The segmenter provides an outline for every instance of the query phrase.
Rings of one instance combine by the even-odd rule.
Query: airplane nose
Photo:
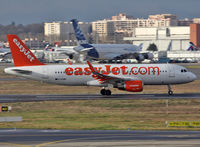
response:
[[[197,78],[197,76],[193,73],[192,72],[190,77],[192,81],[196,80]]]

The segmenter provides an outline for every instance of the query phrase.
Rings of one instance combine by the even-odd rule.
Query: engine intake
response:
[[[152,60],[154,57],[155,56],[151,53],[143,53],[144,58],[150,60]]]

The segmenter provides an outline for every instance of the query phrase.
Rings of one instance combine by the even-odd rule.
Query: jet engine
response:
[[[139,53],[141,54],[137,54],[135,57],[137,61],[138,60],[140,62],[144,61],[145,59],[150,60],[152,60],[154,56],[152,53]]]
[[[152,60],[154,56],[152,53],[143,53],[144,58],[150,60]]]
[[[73,54],[66,54],[70,59],[74,60],[78,63],[82,63],[84,60],[84,56],[80,55],[82,54],[77,54],[75,53]]]
[[[115,87],[118,88],[120,90],[124,90],[132,92],[141,92],[143,89],[143,82],[140,80],[136,80],[132,81],[127,81],[124,83],[117,83],[119,84]]]
[[[145,59],[143,55],[141,54],[139,54],[135,56],[135,59],[139,61],[140,62],[144,60]]]
[[[73,53],[72,55],[71,53],[69,56],[70,59],[73,59],[74,57]]]

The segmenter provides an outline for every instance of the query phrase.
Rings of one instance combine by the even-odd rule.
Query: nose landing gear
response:
[[[173,95],[173,92],[170,85],[168,85],[168,95]]]
[[[111,95],[111,90],[103,88],[103,90],[102,88],[100,92],[101,94],[102,95]]]

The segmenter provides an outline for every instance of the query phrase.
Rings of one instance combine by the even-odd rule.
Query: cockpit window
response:
[[[181,69],[181,72],[187,72],[187,70],[185,69]]]

